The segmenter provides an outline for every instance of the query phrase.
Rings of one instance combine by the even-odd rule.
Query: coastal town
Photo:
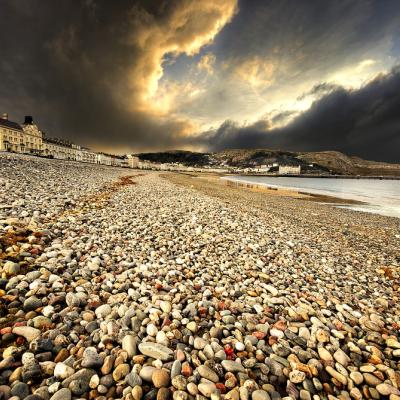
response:
[[[278,174],[290,174],[297,175],[301,173],[301,165],[279,165],[279,163],[275,163],[256,165],[245,168],[231,167],[227,165],[189,166],[185,165],[180,162],[168,163],[163,163],[145,160],[141,160],[138,156],[134,154],[118,155],[101,152],[96,152],[86,147],[71,142],[64,139],[49,137],[42,131],[34,121],[32,116],[25,116],[24,122],[21,124],[10,120],[7,113],[3,113],[0,119],[0,151],[10,152],[33,155],[54,159],[68,160],[73,161],[117,167],[130,168],[135,168],[147,170],[176,171],[199,172],[234,173],[256,173],[261,174],[271,172]]]

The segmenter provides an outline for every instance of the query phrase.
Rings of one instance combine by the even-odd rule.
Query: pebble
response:
[[[107,304],[102,304],[104,305],[99,306],[95,311],[97,318],[102,319],[106,318],[112,311],[111,307]]]
[[[124,364],[119,364],[114,370],[112,374],[113,379],[117,382],[121,380],[127,376],[130,371],[130,365],[128,364],[122,363]]]
[[[55,365],[55,366],[53,374],[58,379],[63,380],[67,378],[75,373],[75,370],[69,366],[61,362],[60,362]]]
[[[215,372],[210,368],[205,365],[200,365],[197,369],[198,372],[201,377],[213,382],[216,383],[219,381],[219,378],[216,372]]]
[[[132,335],[126,335],[122,340],[122,349],[127,352],[128,356],[131,357],[135,356],[137,353],[137,346],[136,337],[135,337]]]
[[[306,377],[305,373],[301,371],[297,370],[294,370],[289,373],[289,378],[292,383],[300,383],[304,381]]]
[[[243,366],[243,365],[238,362],[227,360],[223,360],[221,363],[222,366],[226,371],[231,372],[244,372],[245,370]]]
[[[199,392],[204,396],[210,398],[212,394],[216,392],[217,390],[216,386],[214,383],[210,382],[199,383],[198,388]]]
[[[82,361],[81,363],[82,367],[87,368],[97,368],[103,365],[103,361],[101,357],[98,355],[97,350],[95,347],[89,347],[84,350],[83,355]]]
[[[263,390],[254,390],[252,393],[252,400],[270,400],[270,396],[267,391]]]
[[[350,377],[356,385],[361,385],[364,379],[362,374],[360,372],[356,371],[352,371],[350,374]]]
[[[51,396],[50,400],[71,400],[72,398],[72,396],[71,391],[67,388],[63,388],[58,391],[52,396]]]
[[[376,389],[379,393],[380,394],[384,396],[388,396],[393,395],[400,396],[400,390],[399,390],[393,386],[386,383],[381,383],[376,386]]]
[[[173,357],[173,351],[169,348],[165,346],[158,343],[143,342],[139,344],[139,351],[146,356],[161,360],[162,361],[168,361],[169,359]]]
[[[155,387],[158,388],[166,387],[169,385],[170,379],[170,375],[168,371],[164,369],[159,369],[155,370],[152,376],[152,381]]]
[[[4,312],[0,319],[0,337],[2,348],[0,397],[20,396],[33,400],[85,398],[90,399],[123,398],[127,400],[205,400],[280,400],[282,396],[303,400],[399,399],[397,370],[400,359],[398,292],[398,241],[393,233],[398,231],[398,225],[390,218],[360,214],[312,202],[301,202],[249,191],[234,191],[222,185],[215,192],[213,180],[171,175],[161,178],[157,173],[142,171],[142,177],[135,171],[88,164],[1,153],[0,203],[12,206],[0,209],[0,296]],[[195,188],[173,183],[169,180],[189,181]],[[135,184],[126,183],[125,175],[134,175]]]
[[[31,342],[38,338],[40,336],[41,332],[40,330],[32,327],[26,326],[18,326],[14,328],[13,327],[12,333],[23,337],[29,342]]]

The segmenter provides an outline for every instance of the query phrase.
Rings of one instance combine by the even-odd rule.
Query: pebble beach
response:
[[[216,180],[181,174],[140,171],[2,153],[0,161],[0,400],[124,399],[129,400],[239,400],[400,399],[400,219],[356,212],[285,195],[272,195],[226,186]]]

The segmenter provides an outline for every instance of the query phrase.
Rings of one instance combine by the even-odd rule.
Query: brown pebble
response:
[[[169,400],[170,396],[170,392],[168,388],[163,387],[159,389],[157,393],[157,400]]]
[[[164,388],[168,386],[170,382],[170,375],[168,371],[164,369],[159,369],[155,370],[152,376],[152,381],[155,387],[158,388]]]
[[[66,348],[62,348],[58,353],[55,358],[54,361],[56,363],[65,361],[69,356],[70,354],[68,350]]]

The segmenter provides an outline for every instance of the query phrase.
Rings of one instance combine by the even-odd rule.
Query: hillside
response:
[[[334,151],[312,152],[296,152],[268,149],[255,149],[249,150],[235,149],[212,153],[202,153],[186,151],[173,151],[153,153],[142,153],[138,155],[140,159],[160,163],[180,163],[187,166],[195,166],[199,167],[210,166],[219,167],[256,168],[262,165],[271,165],[275,163],[281,165],[301,165],[304,172],[315,173],[327,173],[343,175],[386,176],[400,176],[400,164],[393,164],[364,160],[358,157],[348,156],[340,152]]]
[[[326,167],[334,173],[348,175],[367,175],[382,176],[380,175],[389,176],[400,176],[400,164],[395,164],[380,162],[365,160],[358,157],[348,156],[342,153],[333,151],[327,151],[323,152],[317,152],[299,153],[298,158],[310,163],[314,163]]]

